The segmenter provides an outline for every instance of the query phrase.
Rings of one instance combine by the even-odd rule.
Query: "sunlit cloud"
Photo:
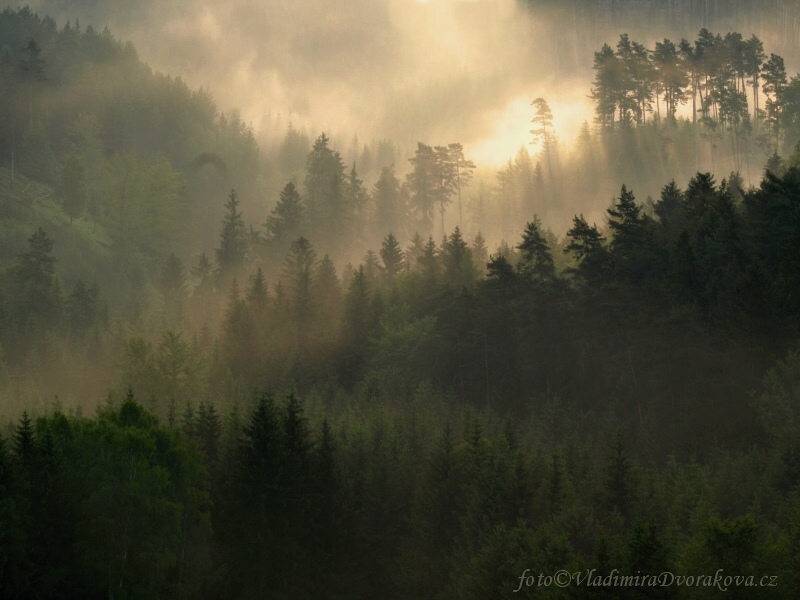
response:
[[[322,130],[349,140],[355,133],[362,139],[390,138],[407,149],[419,141],[436,144],[460,141],[491,163],[497,163],[514,154],[521,143],[527,143],[530,115],[521,105],[523,97],[529,102],[535,86],[554,79],[551,64],[542,59],[540,27],[514,0],[362,0],[329,5],[310,0],[253,2],[242,0],[220,3],[196,0],[144,4],[140,13],[119,12],[115,2],[93,7],[68,7],[53,0],[40,0],[36,7],[43,13],[53,13],[62,22],[79,18],[84,25],[93,21],[98,28],[108,25],[117,36],[133,40],[143,59],[157,68],[184,77],[191,85],[208,87],[222,110],[239,109],[265,147],[275,146],[290,122],[314,135]],[[555,116],[564,112],[557,106],[564,100],[537,88],[536,95],[550,95]],[[572,133],[566,120],[560,124],[565,141]]]

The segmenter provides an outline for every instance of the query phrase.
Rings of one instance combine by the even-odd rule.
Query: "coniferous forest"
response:
[[[693,38],[621,32],[584,52],[585,37],[565,33],[564,64],[583,56],[581,92],[592,108],[572,145],[559,132],[558,95],[533,97],[527,122],[531,143],[484,165],[472,156],[469,136],[408,141],[287,123],[269,144],[238,110],[218,107],[212,85],[199,88],[149,65],[112,31],[18,7],[0,12],[0,598],[399,598],[439,599],[546,598],[798,598],[800,593],[800,87],[796,9],[786,3],[669,2],[586,2],[570,3],[519,2],[516,11],[547,9],[566,25],[576,9],[677,32],[696,26]]]

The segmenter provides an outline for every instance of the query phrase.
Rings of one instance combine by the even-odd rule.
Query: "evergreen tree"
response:
[[[340,244],[345,233],[343,228],[347,218],[345,203],[345,169],[340,155],[328,147],[328,138],[323,132],[315,141],[313,147],[306,160],[306,173],[304,182],[306,210],[312,230],[320,239],[320,243],[325,247],[330,247],[334,244]]]
[[[212,403],[200,403],[198,414],[194,426],[194,435],[208,467],[213,470],[217,465],[219,460],[220,444],[220,439],[222,428],[221,420]]]
[[[596,115],[595,121],[603,130],[614,126],[616,119],[616,113],[620,91],[625,89],[624,82],[624,71],[621,62],[610,46],[604,44],[601,50],[595,53],[593,68],[596,73],[590,96],[596,103],[595,111]],[[624,115],[624,106],[622,110]]]
[[[417,232],[415,232],[411,240],[411,244],[407,249],[405,253],[405,261],[407,269],[415,269],[418,265],[424,250],[425,243],[421,235]]]
[[[573,217],[573,227],[566,233],[569,242],[564,251],[574,253],[579,262],[577,268],[573,271],[587,281],[599,281],[603,279],[606,273],[608,259],[604,236],[600,233],[595,225],[589,226],[583,215]]]
[[[458,183],[456,163],[453,159],[454,152],[458,153],[457,148],[452,150],[448,147],[442,146],[437,146],[433,149],[435,158],[434,165],[436,200],[438,201],[440,210],[441,236],[445,237],[444,215],[446,209],[452,202],[452,196],[456,193]]]
[[[455,182],[459,211],[459,226],[463,228],[462,193],[462,188],[467,187],[471,181],[473,172],[476,167],[474,163],[464,157],[463,146],[459,143],[452,143],[448,145],[449,155],[449,161],[454,165],[455,171]]]
[[[444,273],[447,281],[452,285],[458,287],[467,286],[473,283],[476,278],[476,274],[471,252],[469,247],[463,238],[458,227],[456,227],[453,232],[447,239],[442,247],[441,256],[441,261],[444,268]]]
[[[352,168],[345,182],[346,210],[346,217],[349,222],[348,235],[353,236],[353,239],[360,239],[363,235],[362,229],[368,197],[363,185],[363,181],[358,176],[355,163],[354,162]]]
[[[255,275],[250,276],[250,283],[247,292],[247,302],[252,312],[260,318],[264,317],[267,305],[269,300],[267,283],[264,277],[262,269],[259,267]]]
[[[7,271],[10,283],[7,289],[11,320],[9,328],[22,338],[17,341],[28,343],[40,341],[40,335],[45,331],[58,331],[62,321],[64,305],[59,279],[55,273],[55,264],[57,260],[52,254],[53,242],[40,226],[28,240],[29,250],[17,256],[14,263]]]
[[[192,271],[192,275],[196,278],[197,282],[196,289],[200,289],[210,283],[211,273],[211,264],[205,252],[202,252],[198,259],[198,263]]]
[[[337,274],[336,269],[330,257],[326,254],[320,262],[317,268],[313,284],[314,293],[315,297],[321,299],[319,307],[320,315],[322,322],[328,325],[331,325],[340,319],[343,300],[342,297],[342,287]]]
[[[654,211],[659,220],[660,228],[665,232],[667,243],[673,243],[684,229],[686,223],[685,200],[683,192],[678,188],[674,180],[662,189],[659,201],[655,204]]]
[[[220,246],[216,250],[217,263],[220,274],[234,273],[243,263],[247,249],[246,245],[247,237],[241,211],[238,210],[239,202],[236,190],[232,190],[225,205],[226,211],[220,236]]]
[[[438,197],[437,156],[433,148],[420,142],[413,157],[409,159],[414,169],[407,176],[407,182],[412,210],[416,215],[419,229],[427,233],[432,232],[433,222],[433,211]]]
[[[645,240],[645,218],[641,216],[641,207],[636,204],[634,194],[623,184],[620,195],[613,206],[607,210],[609,217],[609,225],[613,234],[610,245],[611,253],[623,275],[637,279],[644,275],[643,253]]]
[[[537,216],[533,221],[527,223],[521,243],[517,247],[521,252],[521,257],[518,267],[520,271],[539,281],[549,281],[555,278],[556,273],[553,258],[548,244],[541,232],[541,224]]]
[[[476,267],[481,274],[485,273],[486,268],[489,258],[485,240],[480,231],[478,231],[470,248],[472,253],[474,263]]]
[[[375,211],[375,220],[378,231],[390,231],[402,236],[405,231],[407,218],[407,211],[406,200],[400,182],[395,175],[392,167],[383,167],[374,188],[372,195]]]
[[[358,381],[369,344],[372,320],[370,316],[370,289],[363,264],[357,270],[350,284],[345,300],[345,309],[341,328],[340,375],[343,384],[349,387],[353,385]]]
[[[761,77],[764,82],[762,89],[766,98],[766,119],[770,135],[774,141],[774,149],[777,153],[780,145],[781,127],[781,116],[783,105],[783,96],[787,83],[786,71],[783,58],[772,53],[769,59],[763,66]]]
[[[677,108],[686,101],[685,90],[688,84],[686,71],[675,44],[667,39],[656,43],[652,59],[658,83],[663,95],[666,107],[667,119],[674,122]]]
[[[280,198],[276,206],[268,217],[264,226],[269,240],[281,243],[298,237],[301,231],[305,216],[301,199],[293,182],[289,181],[280,193]]]
[[[380,254],[383,265],[383,273],[386,281],[389,285],[393,284],[397,276],[403,269],[403,265],[404,255],[397,240],[392,233],[389,233],[384,240],[381,247]]]
[[[297,322],[306,325],[311,323],[314,314],[315,302],[313,295],[312,285],[317,267],[317,259],[316,254],[310,242],[305,238],[301,237],[291,243],[289,252],[284,262],[284,279],[288,285],[291,296],[291,307],[293,315]]]
[[[535,107],[535,115],[532,121],[534,127],[530,132],[533,136],[533,143],[540,142],[547,162],[551,186],[554,181],[551,153],[555,142],[555,138],[552,127],[553,116],[548,104],[543,98],[539,97],[530,104]]]
[[[439,282],[440,272],[440,266],[439,253],[435,243],[431,235],[423,247],[422,252],[417,261],[420,270],[423,276],[424,283],[427,289],[428,293],[432,292],[435,285]]]
[[[290,174],[302,170],[311,144],[309,138],[303,133],[294,128],[290,121],[285,135],[278,152],[278,159],[282,174]]]

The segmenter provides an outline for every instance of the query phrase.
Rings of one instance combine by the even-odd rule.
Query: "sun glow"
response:
[[[516,154],[520,147],[527,147],[532,156],[541,152],[541,142],[533,143],[533,137],[530,132],[534,110],[530,102],[535,95],[522,95],[515,98],[491,117],[491,132],[470,145],[472,159],[481,164],[500,166]],[[560,92],[555,99],[548,100],[553,116],[553,130],[561,147],[569,148],[573,145],[584,122],[592,113],[591,103],[579,89],[569,92]]]

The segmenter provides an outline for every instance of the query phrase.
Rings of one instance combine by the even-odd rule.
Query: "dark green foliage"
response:
[[[4,475],[0,500],[4,522],[4,549],[17,551],[4,560],[1,576],[6,597],[98,597],[109,593],[127,596],[160,596],[182,590],[181,594],[196,596],[202,587],[204,570],[209,565],[208,492],[207,474],[198,455],[178,437],[158,426],[130,394],[117,410],[103,411],[95,421],[65,417],[60,411],[37,422],[35,436],[27,417],[20,425],[13,459],[0,447]],[[21,478],[8,479],[9,469],[16,461]],[[22,573],[12,573],[8,567],[24,568]]]
[[[521,272],[540,281],[552,280],[556,274],[555,267],[551,251],[541,231],[541,223],[535,216],[533,222],[528,222],[523,233],[523,239],[517,247],[521,252],[521,259],[518,266]]]
[[[646,222],[640,213],[640,208],[636,203],[633,193],[623,185],[620,195],[612,208],[608,209],[609,225],[613,234],[610,244],[610,248],[612,259],[623,276],[637,281],[644,277],[647,267],[642,261],[643,255],[646,260],[645,243],[645,228]]]
[[[587,281],[598,283],[604,278],[607,273],[609,258],[604,236],[598,231],[596,225],[589,226],[583,215],[573,217],[573,227],[566,233],[570,243],[566,246],[565,251],[574,253],[579,262],[575,272]]]
[[[29,351],[47,352],[47,336],[52,333],[60,332],[63,323],[64,311],[64,303],[60,281],[55,272],[56,259],[52,253],[54,241],[49,238],[42,228],[38,228],[28,240],[28,251],[18,255],[13,265],[9,267],[3,275],[4,287],[4,311],[7,324],[0,334],[4,346],[16,348],[18,352],[17,360],[24,359]]]
[[[553,177],[560,165],[548,104],[537,100],[535,129],[548,155],[533,157],[523,148],[467,205],[467,232],[486,226],[487,239],[520,239],[516,248],[503,241],[491,258],[481,233],[468,245],[460,226],[445,236],[446,209],[462,192],[474,169],[460,145],[418,146],[404,185],[384,167],[368,202],[363,181],[400,154],[364,152],[349,171],[324,134],[313,144],[291,127],[275,162],[283,178],[259,177],[254,133],[236,116],[218,116],[207,97],[145,70],[109,36],[43,21],[28,11],[5,11],[0,22],[10,41],[2,56],[35,64],[27,29],[38,27],[48,76],[2,87],[3,120],[18,132],[0,139],[4,164],[15,150],[38,187],[60,163],[63,201],[84,182],[90,210],[70,228],[58,204],[33,206],[56,213],[56,249],[71,248],[56,261],[52,240],[39,228],[23,253],[11,242],[0,278],[1,392],[30,406],[0,437],[0,588],[4,597],[281,598],[493,598],[513,595],[522,575],[597,568],[598,573],[778,573],[776,590],[731,590],[730,597],[797,597],[798,534],[798,358],[794,346],[800,325],[797,155],[782,165],[775,154],[758,189],[745,189],[741,161],[756,159],[754,133],[773,153],[797,134],[797,81],[787,79],[777,56],[764,66],[759,39],[701,31],[697,42],[659,42],[652,53],[626,35],[597,54],[594,89],[600,133],[583,128],[577,164],[574,189],[602,194],[606,156],[641,194],[673,162],[725,150],[727,181],[698,172],[683,190],[673,180],[654,202],[637,203],[627,184],[609,211],[607,232],[576,216],[562,244],[536,217],[521,230],[520,215],[572,214]],[[297,178],[305,165],[303,199],[289,182],[260,234],[245,224],[237,194],[230,192],[216,256],[220,278],[203,252],[189,283],[179,256],[197,255],[178,234],[186,230],[212,246],[215,232],[183,217],[211,212],[227,181],[235,181],[245,203],[258,200],[253,181]],[[132,385],[146,405],[112,391],[94,419],[62,414],[28,378],[95,386],[80,397],[92,399],[105,384],[78,357],[104,355],[114,390]],[[68,37],[108,73],[101,90],[126,106],[69,88],[60,117],[46,114],[40,92],[84,71],[61,63]],[[708,589],[537,588],[519,594],[549,597],[704,597]],[[91,243],[112,253],[117,285],[85,286],[74,241],[91,230]],[[422,231],[401,251],[410,204]],[[769,104],[763,119],[756,110],[761,81]],[[441,246],[431,237],[437,207],[442,218]],[[158,300],[160,290],[169,317],[159,330]],[[0,217],[20,211],[2,196]],[[684,120],[680,107],[690,101],[697,114]],[[228,150],[193,148],[215,139]],[[282,402],[251,390],[275,389]],[[75,403],[75,385],[61,397]],[[193,285],[185,316],[179,308]],[[749,116],[748,87],[756,94]]]
[[[465,240],[464,240],[458,227],[456,227],[453,232],[447,239],[443,245],[441,251],[441,262],[443,266],[445,280],[451,285],[458,287],[471,285],[476,279],[476,270],[473,262],[471,250]]]

